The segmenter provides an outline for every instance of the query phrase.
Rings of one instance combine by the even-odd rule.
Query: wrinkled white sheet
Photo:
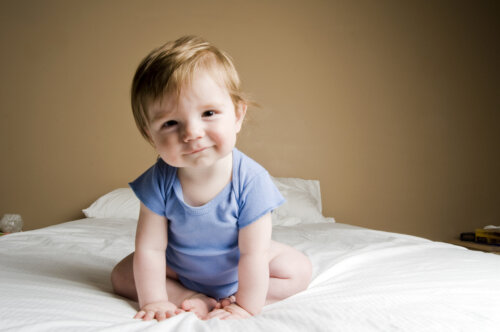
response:
[[[281,302],[265,307],[260,315],[246,320],[234,321],[200,321],[191,313],[182,314],[163,322],[133,320],[137,304],[112,294],[109,278],[111,269],[123,257],[133,250],[135,222],[129,219],[89,219],[70,222],[42,229],[0,237],[0,331],[7,331],[241,331],[493,331],[500,331],[500,255],[470,251],[460,247],[399,234],[370,230],[338,223],[326,223],[275,227],[273,235],[274,239],[294,246],[308,255],[314,263],[313,282],[307,290]]]

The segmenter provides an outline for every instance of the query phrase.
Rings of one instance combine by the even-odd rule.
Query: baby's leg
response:
[[[308,257],[299,251],[287,245],[272,240],[270,251],[269,264],[270,280],[268,294],[267,293],[266,304],[273,303],[279,301],[306,289],[310,282],[312,274],[312,265]]]
[[[166,287],[169,301],[181,309],[194,313],[200,318],[204,318],[217,304],[216,300],[207,296],[185,288],[178,280],[177,274],[166,265]],[[115,293],[138,302],[138,298],[133,273],[133,259],[134,253],[132,253],[117,264],[114,268],[111,274],[111,280],[113,287]]]

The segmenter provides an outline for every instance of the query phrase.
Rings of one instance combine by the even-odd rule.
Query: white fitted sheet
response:
[[[0,331],[7,331],[242,331],[498,331],[500,327],[500,255],[471,251],[460,247],[400,234],[377,231],[331,222],[274,227],[273,239],[292,245],[309,256],[314,266],[313,279],[308,289],[288,299],[265,307],[260,315],[241,321],[198,320],[194,314],[185,313],[163,322],[133,320],[138,304],[113,294],[109,278],[112,267],[133,249],[136,221],[129,219],[101,219],[87,218],[41,229],[0,237]]]

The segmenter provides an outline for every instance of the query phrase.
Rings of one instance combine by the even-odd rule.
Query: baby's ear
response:
[[[247,108],[247,104],[243,102],[239,102],[235,110],[236,115],[236,119],[237,131],[238,132],[241,130],[242,124],[244,120],[246,114]]]

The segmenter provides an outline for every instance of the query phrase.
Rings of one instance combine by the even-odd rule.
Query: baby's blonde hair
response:
[[[172,42],[169,42],[154,50],[144,58],[138,67],[134,76],[131,91],[131,101],[134,118],[138,128],[144,138],[151,142],[147,129],[149,124],[148,107],[154,102],[161,99],[167,94],[175,93],[179,95],[182,88],[189,85],[195,73],[200,70],[207,70],[212,75],[213,79],[220,80],[226,87],[236,108],[241,103],[249,104],[240,88],[240,81],[239,76],[230,57],[226,53],[199,37],[193,36],[184,36]]]

